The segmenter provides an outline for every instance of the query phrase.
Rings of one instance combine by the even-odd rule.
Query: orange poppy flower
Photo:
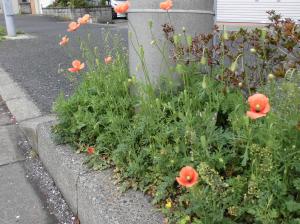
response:
[[[82,18],[78,18],[78,23],[81,25],[87,24],[88,23],[90,19],[90,15],[89,14],[85,14]]]
[[[107,64],[108,64],[112,62],[112,57],[111,56],[107,56],[107,58],[106,56],[104,60],[106,65]]]
[[[253,95],[248,98],[248,102],[250,106],[250,111],[247,111],[247,116],[251,118],[251,119],[255,119],[266,116],[266,115],[270,110],[269,99],[265,95],[257,93]]]
[[[173,7],[173,3],[172,0],[167,0],[165,1],[160,3],[160,9],[164,10],[168,10],[167,11],[171,9]]]
[[[95,148],[93,147],[88,147],[87,151],[88,155],[91,155],[95,153]]]
[[[128,1],[125,1],[127,2],[118,5],[114,7],[114,11],[119,14],[123,14],[127,12],[129,8],[130,5]]]
[[[67,36],[63,36],[65,37],[62,37],[61,41],[59,43],[60,46],[64,46],[65,45],[69,42],[69,38]]]
[[[72,66],[74,67],[68,69],[69,72],[77,72],[84,68],[85,66],[85,64],[80,62],[79,60],[75,60],[72,62]]]
[[[189,166],[185,166],[187,167],[183,167],[180,172],[179,177],[176,177],[176,179],[179,184],[188,188],[193,186],[197,183],[198,179],[198,175],[197,171],[193,168]]]
[[[73,32],[77,30],[80,26],[80,24],[75,22],[70,22],[72,23],[69,23],[67,32],[68,31],[69,32]]]

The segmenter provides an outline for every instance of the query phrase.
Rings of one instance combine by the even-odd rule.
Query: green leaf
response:
[[[289,212],[293,212],[300,211],[300,203],[298,203],[292,200],[291,200],[289,201],[288,201],[284,204],[286,204],[286,207]]]
[[[294,187],[299,191],[300,191],[300,178],[296,178],[293,182]]]

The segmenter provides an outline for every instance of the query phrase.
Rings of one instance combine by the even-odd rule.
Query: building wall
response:
[[[19,2],[18,0],[12,0],[13,7],[14,13],[15,14],[19,14],[20,11]]]
[[[40,4],[42,8],[45,8],[54,2],[54,0],[40,0]]]
[[[300,0],[217,0],[217,22],[246,22],[263,23],[268,22],[266,11],[273,9],[283,15],[283,17],[287,17],[292,18],[296,20],[300,20]]]
[[[13,10],[14,14],[19,14],[20,10],[19,4],[18,0],[11,0],[12,2]],[[3,10],[2,0],[0,0],[0,14],[3,14],[4,13]]]

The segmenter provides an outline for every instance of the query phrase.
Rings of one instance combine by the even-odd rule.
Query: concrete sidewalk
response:
[[[26,224],[52,224],[57,223],[53,216],[49,214],[43,203],[34,189],[27,179],[23,164],[25,159],[18,146],[18,142],[20,141],[20,133],[18,128],[11,117],[4,101],[0,98],[0,181],[0,224],[7,224],[19,223]]]

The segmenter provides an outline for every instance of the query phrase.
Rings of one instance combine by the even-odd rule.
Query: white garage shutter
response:
[[[268,22],[268,17],[266,11],[270,10],[274,10],[279,13],[284,17],[292,18],[296,20],[300,20],[300,0],[217,0],[217,22],[238,22],[263,23]]]

